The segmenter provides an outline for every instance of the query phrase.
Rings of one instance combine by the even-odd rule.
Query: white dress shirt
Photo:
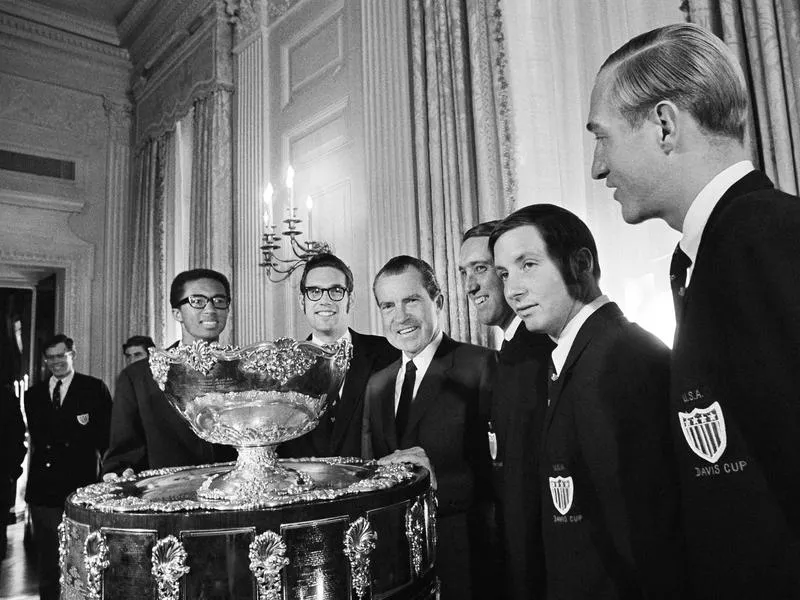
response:
[[[562,331],[558,339],[549,336],[557,345],[553,350],[551,356],[555,371],[555,375],[559,376],[563,368],[571,348],[582,326],[595,311],[604,305],[610,302],[609,297],[602,295],[583,307],[567,324]]]
[[[64,400],[66,396],[70,385],[73,379],[75,371],[73,370],[70,374],[61,379],[62,384],[60,390],[60,404],[59,406],[63,405]],[[57,381],[60,381],[55,376],[51,375],[49,382],[49,396],[52,401],[53,394]]]
[[[698,194],[692,203],[684,219],[682,237],[679,243],[680,247],[692,262],[687,271],[686,287],[688,287],[697,256],[703,231],[711,214],[721,198],[730,187],[755,168],[750,160],[744,160],[736,163],[725,169],[713,178]]]
[[[320,346],[331,345],[331,342],[324,342],[313,333],[310,341]],[[347,340],[352,346],[352,338],[349,327],[342,336],[337,340],[333,344],[337,343],[343,339]],[[344,374],[341,385],[339,389],[339,398],[341,398],[343,393],[343,389],[345,384],[347,373]]]
[[[413,359],[416,369],[415,385],[413,390],[412,401],[415,398],[420,385],[426,373],[443,338],[443,332],[440,330],[430,343],[418,354]],[[412,359],[403,352],[402,357],[402,363],[397,375],[395,389],[395,413],[397,412],[407,364]]]

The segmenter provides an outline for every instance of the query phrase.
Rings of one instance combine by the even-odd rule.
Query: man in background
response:
[[[104,478],[121,474],[131,474],[142,470],[176,466],[197,465],[235,460],[235,452],[232,448],[213,444],[200,439],[181,416],[173,409],[153,378],[148,361],[137,361],[125,368],[120,374],[116,383],[113,410],[111,418],[110,446],[103,462]],[[177,274],[171,285],[170,300],[173,316],[181,325],[181,344],[190,345],[196,341],[217,342],[227,323],[231,299],[228,279],[221,273],[207,269],[194,269]]]
[[[800,388],[800,199],[775,190],[771,181],[751,164],[745,141],[748,95],[742,70],[724,42],[696,25],[676,23],[635,37],[606,59],[595,81],[587,127],[597,137],[591,176],[607,181],[628,224],[658,218],[683,234],[670,267],[677,322],[671,369],[671,421],[681,487],[682,513],[693,596],[699,598],[800,598],[800,402],[797,395]]]
[[[122,346],[126,364],[129,365],[137,361],[149,359],[149,348],[154,348],[155,344],[150,336],[137,335],[129,338]]]
[[[73,363],[76,352],[73,340],[60,333],[44,344],[44,360],[51,374],[49,379],[32,387],[25,395],[25,408],[30,436],[31,454],[26,493],[32,524],[37,558],[40,598],[44,600],[57,600],[59,596],[58,528],[67,496],[80,487],[96,482],[100,472],[100,458],[108,445],[111,398],[108,388],[101,380],[76,372]]]
[[[328,397],[328,408],[316,428],[304,436],[284,443],[279,449],[279,455],[287,457],[330,456],[361,456],[361,435],[365,388],[371,374],[394,362],[400,355],[384,337],[361,334],[350,328],[354,283],[351,269],[334,254],[324,253],[313,257],[305,264],[300,283],[300,303],[312,332],[308,339],[319,345],[333,345],[344,339],[352,343],[352,356],[347,373],[339,389],[331,390]]]
[[[437,571],[442,584],[442,600],[468,600],[473,597],[486,597],[483,585],[489,583],[484,575],[485,549],[480,543],[486,537],[476,516],[476,496],[481,488],[488,486],[488,444],[479,413],[481,396],[487,393],[497,353],[485,348],[454,341],[441,330],[440,317],[444,299],[432,268],[425,261],[408,256],[398,256],[387,262],[374,279],[373,290],[388,341],[403,354],[401,358],[374,375],[367,386],[364,422],[364,452],[366,457],[377,457],[383,462],[413,462],[432,469],[438,496],[437,527],[438,536]]]
[[[20,410],[19,402],[8,386],[0,385],[0,553],[0,559],[5,557],[7,550],[7,541],[6,528],[10,510],[14,505],[16,498],[16,482],[22,471],[22,462],[26,453],[24,441],[25,435],[25,427]]]
[[[547,366],[553,343],[545,334],[529,332],[504,297],[503,284],[496,272],[492,253],[489,247],[489,237],[500,220],[478,224],[464,233],[460,250],[459,269],[469,301],[474,306],[478,320],[484,325],[501,328],[503,340],[491,389],[491,406],[482,408],[492,463],[492,480],[498,508],[495,518],[499,528],[500,540],[491,539],[492,553],[501,555],[498,581],[504,581],[507,599],[525,599],[544,596],[544,561],[541,538],[540,493],[537,484],[539,447],[547,394],[546,381]],[[508,453],[509,446],[519,451]]]

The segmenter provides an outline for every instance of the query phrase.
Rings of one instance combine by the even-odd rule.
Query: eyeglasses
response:
[[[176,308],[184,304],[189,304],[192,308],[199,309],[204,309],[210,301],[215,309],[224,310],[229,307],[231,300],[228,296],[220,295],[214,296],[210,298],[204,295],[197,294],[188,296],[177,303]]]
[[[329,299],[335,302],[341,301],[344,297],[347,291],[344,287],[338,286],[334,286],[329,288],[310,287],[305,288],[304,293],[307,298],[312,301],[319,301],[322,297],[324,292],[327,292]]]
[[[47,362],[53,362],[62,360],[69,356],[73,355],[74,351],[69,351],[65,353],[56,354],[52,355],[45,354],[43,359]]]

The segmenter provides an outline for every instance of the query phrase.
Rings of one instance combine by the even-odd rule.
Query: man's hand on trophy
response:
[[[126,468],[123,472],[121,476],[120,476],[115,473],[108,473],[104,474],[102,480],[105,482],[111,482],[116,480],[120,478],[126,478],[134,476],[136,474],[132,468]]]
[[[391,454],[378,459],[378,464],[405,463],[410,463],[424,468],[429,471],[431,480],[431,486],[433,490],[437,490],[437,482],[435,474],[429,458],[423,448],[416,446],[411,448],[395,451]]]

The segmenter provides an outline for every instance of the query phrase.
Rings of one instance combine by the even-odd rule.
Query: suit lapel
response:
[[[559,401],[562,397],[571,377],[571,372],[594,337],[605,328],[607,321],[622,315],[620,310],[616,303],[611,302],[602,306],[591,315],[582,326],[574,341],[558,378],[549,388],[549,405],[546,412],[544,432],[549,429]]]
[[[408,424],[406,430],[406,439],[415,429],[416,425],[427,410],[438,396],[448,372],[452,365],[452,350],[455,343],[445,334],[421,382],[411,405]]]
[[[379,438],[386,440],[388,450],[387,454],[392,452],[398,448],[398,443],[396,435],[395,420],[395,385],[398,372],[402,364],[401,360],[396,361],[377,375],[378,381],[377,387],[379,391],[379,408],[381,416],[379,420],[380,426],[384,431],[378,433]]]
[[[341,396],[331,437],[331,447],[332,455],[337,455],[343,437],[358,408],[359,401],[363,396],[363,391],[369,378],[374,360],[374,356],[365,346],[362,336],[350,329],[353,346],[353,355],[347,372],[345,376],[345,381]]]

